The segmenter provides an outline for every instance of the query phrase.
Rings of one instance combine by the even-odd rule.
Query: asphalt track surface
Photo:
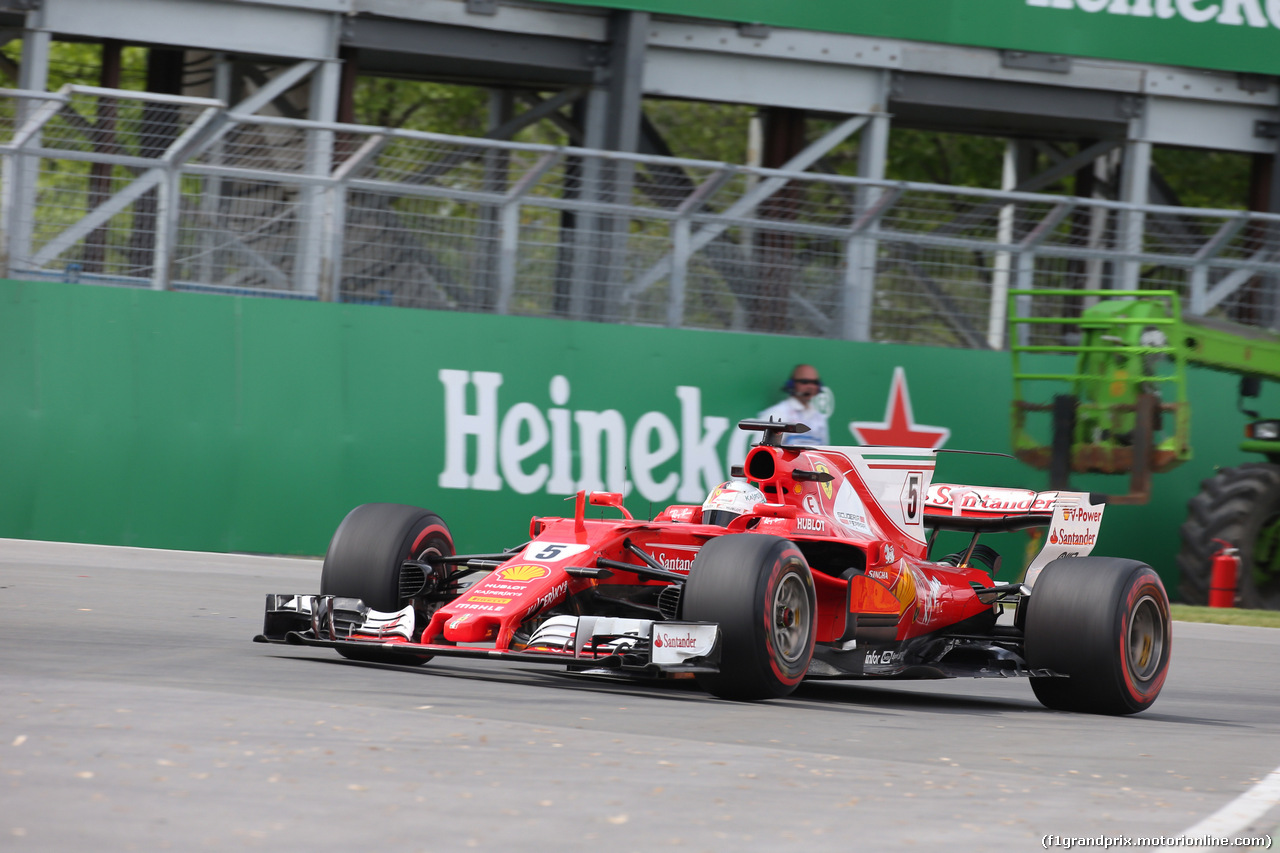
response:
[[[620,683],[535,666],[438,659],[421,668],[355,664],[324,650],[255,644],[265,592],[317,592],[318,561],[0,540],[0,851],[199,849],[456,851],[465,850],[871,850],[875,849],[1040,850],[1045,836],[1175,836],[1251,790],[1280,764],[1280,630],[1175,624],[1172,671],[1161,699],[1143,715],[1112,719],[1046,711],[1023,680],[807,683],[787,700],[756,704],[719,702],[684,684]],[[1237,834],[1277,838],[1280,808],[1273,808]]]

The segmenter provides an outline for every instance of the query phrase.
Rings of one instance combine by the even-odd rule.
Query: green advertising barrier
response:
[[[423,505],[444,515],[464,551],[485,551],[524,542],[530,516],[572,513],[562,498],[579,487],[629,490],[626,505],[639,517],[673,502],[698,503],[741,457],[732,424],[781,399],[780,386],[798,361],[815,363],[833,394],[832,443],[854,444],[850,422],[899,434],[946,428],[946,448],[1008,452],[1009,354],[1003,353],[604,325],[552,320],[134,290],[68,284],[0,282],[0,536],[182,549],[320,555],[344,513],[359,503],[381,501]],[[1197,460],[1160,478],[1151,504],[1109,508],[1097,552],[1148,560],[1170,581],[1185,503],[1214,465],[1244,462],[1235,431],[1210,428],[1212,412],[1234,412],[1234,379],[1202,371],[1191,376]],[[1004,457],[945,454],[935,480],[1044,489],[1047,475]],[[998,544],[1012,567],[1027,548],[1028,535],[1020,532]],[[1075,487],[1124,491],[1124,481],[1080,478]],[[891,407],[894,376],[901,375],[901,394]]]
[[[778,27],[1077,56],[1093,57],[1263,74],[1280,74],[1280,0],[892,0],[807,0],[797,3],[780,3],[775,0],[557,0],[562,3],[636,10],[684,17],[764,24]]]

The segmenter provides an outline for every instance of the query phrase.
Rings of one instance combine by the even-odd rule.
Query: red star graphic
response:
[[[873,445],[937,449],[947,442],[951,430],[945,427],[915,424],[904,368],[896,366],[885,412],[885,419],[881,422],[850,422],[849,428],[857,440],[864,445]]]

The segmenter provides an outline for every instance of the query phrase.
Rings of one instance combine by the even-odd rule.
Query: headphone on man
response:
[[[789,395],[792,395],[795,389],[795,383],[794,374],[796,369],[803,365],[796,365],[791,372],[781,389],[784,392]],[[821,392],[824,386],[819,379],[817,391]]]

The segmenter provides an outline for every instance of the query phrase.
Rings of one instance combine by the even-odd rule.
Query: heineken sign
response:
[[[1198,24],[1211,22],[1232,26],[1246,25],[1254,28],[1280,27],[1280,0],[1223,0],[1219,3],[1208,0],[1026,0],[1026,6],[1059,9],[1074,9],[1089,13],[1106,13],[1133,17],[1166,19],[1179,18]]]
[[[619,409],[576,403],[569,378],[556,373],[544,387],[537,379],[521,388],[503,372],[439,369],[444,460],[437,482],[441,489],[497,492],[507,489],[518,494],[568,495],[578,490],[620,492],[660,506],[671,502],[699,503],[745,459],[752,433],[733,428],[738,418],[756,414],[739,406],[724,406],[720,414],[708,410],[701,387],[687,384],[664,388],[660,380],[650,383],[651,391],[630,420]],[[916,422],[904,366],[894,365],[882,421],[852,420],[846,426],[833,418],[831,443],[940,448],[948,441],[951,428]],[[868,413],[878,410],[875,385],[864,380],[859,409]],[[590,382],[600,400],[600,384]],[[535,391],[547,387],[545,397]]]
[[[437,482],[441,488],[500,491],[504,486],[521,495],[544,491],[564,496],[580,489],[630,494],[633,484],[643,499],[662,505],[668,502],[701,503],[709,490],[726,478],[729,468],[745,459],[749,434],[736,430],[730,433],[730,417],[703,414],[701,388],[677,385],[672,398],[647,400],[651,403],[678,403],[680,413],[674,419],[661,410],[644,411],[630,427],[618,409],[597,410],[582,408],[571,410],[571,383],[563,374],[552,377],[545,404],[522,399],[502,410],[497,392],[506,379],[501,372],[441,369],[438,376],[443,386],[444,465]],[[475,441],[474,464],[468,462],[468,441]],[[474,410],[467,407],[468,396],[475,398]]]
[[[564,3],[628,9],[685,17],[766,24],[770,26],[901,39],[1274,75],[1280,75],[1280,0],[892,0],[808,0],[802,3],[779,3],[774,0],[558,0]]]
[[[646,519],[672,503],[698,503],[743,460],[751,435],[735,425],[777,401],[796,362],[820,368],[832,443],[939,448],[939,482],[999,483],[1024,489],[1043,489],[1048,477],[1005,456],[953,451],[1007,451],[1010,368],[1008,353],[623,326],[555,320],[148,291],[72,284],[0,282],[0,439],[7,450],[0,500],[0,536],[183,549],[321,555],[346,512],[367,501],[412,504],[441,513],[465,553],[485,553],[525,542],[532,516],[572,515],[575,490],[622,492],[633,515]],[[1118,508],[1099,544],[1099,553],[1141,559],[1170,573],[1186,502],[1211,465],[1203,461],[1161,475],[1150,505]],[[1194,409],[1197,457],[1228,466],[1247,461],[1231,431],[1218,429],[1212,406]],[[1231,399],[1232,378],[1205,369],[1188,372],[1193,399]],[[1018,563],[1029,543],[1021,532],[991,539],[1010,567]],[[1096,492],[1124,489],[1126,479],[1080,476],[1071,485]],[[617,515],[616,508],[596,506],[592,516]]]

